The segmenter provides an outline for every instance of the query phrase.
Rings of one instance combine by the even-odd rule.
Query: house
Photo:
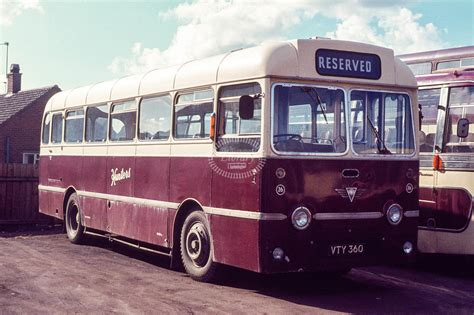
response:
[[[40,143],[41,122],[44,108],[48,99],[61,90],[57,85],[21,91],[21,76],[19,64],[12,64],[10,68],[10,72],[7,76],[7,94],[0,94],[0,164],[5,163],[12,163],[35,164],[38,159]]]

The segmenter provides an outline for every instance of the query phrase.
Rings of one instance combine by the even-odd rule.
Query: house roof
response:
[[[0,94],[0,125],[5,122],[13,116],[21,111],[26,108],[40,98],[47,95],[51,96],[61,90],[57,85],[46,87],[28,90],[20,91],[16,93],[10,94]]]

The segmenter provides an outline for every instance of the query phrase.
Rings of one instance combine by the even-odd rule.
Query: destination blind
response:
[[[381,76],[381,62],[380,57],[374,54],[360,53],[326,49],[318,49],[315,56],[316,62],[316,70],[318,74],[328,76],[348,77],[378,80]]]

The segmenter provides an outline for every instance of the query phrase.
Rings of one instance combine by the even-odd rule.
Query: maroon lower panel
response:
[[[85,226],[95,229],[103,231],[110,231],[107,223],[107,215],[106,217],[107,209],[107,200],[87,197],[80,197],[81,207]]]
[[[242,268],[257,272],[261,272],[259,256],[259,221],[250,219],[243,219],[216,215],[212,215],[210,221],[214,247],[214,257],[217,262]]]
[[[462,231],[469,225],[471,218],[472,197],[466,190],[459,188],[435,188],[434,190],[431,188],[421,188],[420,199],[427,199],[432,202],[420,202],[420,227],[431,229],[442,229],[456,231]]]

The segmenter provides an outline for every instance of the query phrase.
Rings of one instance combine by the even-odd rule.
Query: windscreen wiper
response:
[[[379,153],[384,154],[392,154],[392,153],[386,146],[380,135],[374,125],[367,112],[366,116],[372,131],[376,138],[378,145],[377,143],[377,148],[379,152]]]
[[[318,93],[316,92],[314,88],[305,87],[301,87],[301,90],[310,96],[313,101],[321,108],[321,111],[325,120],[326,124],[328,124],[326,113],[322,105],[322,102],[320,98]]]

